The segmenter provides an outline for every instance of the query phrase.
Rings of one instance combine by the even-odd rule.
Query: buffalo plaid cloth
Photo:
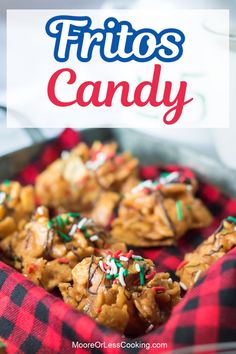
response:
[[[236,247],[215,263],[197,282],[193,288],[184,297],[180,304],[176,306],[166,324],[144,336],[131,340],[123,337],[113,331],[95,323],[92,319],[74,310],[63,302],[60,298],[48,293],[43,289],[30,282],[23,276],[8,266],[0,262],[0,336],[6,344],[7,353],[90,353],[147,353],[171,353],[179,348],[179,353],[200,353],[201,345],[209,345],[204,354],[211,354],[216,353],[220,343],[226,342],[234,348],[231,354],[236,352],[236,339]],[[217,188],[211,185],[202,183],[199,189],[199,195],[215,216],[213,224],[208,229],[192,231],[180,240],[178,247],[165,247],[153,249],[138,249],[139,253],[155,262],[160,271],[169,271],[174,277],[174,271],[183,258],[185,253],[194,249],[199,243],[213,232],[223,218],[229,215],[236,215],[236,200],[225,197]],[[33,183],[38,173],[50,163],[57,158],[61,151],[72,147],[80,141],[80,136],[72,130],[66,129],[56,143],[49,145],[43,152],[40,159],[27,166],[17,178],[23,183]],[[143,179],[157,177],[162,170],[153,166],[142,167],[140,173]],[[165,171],[183,170],[188,174],[193,173],[187,169],[174,166],[166,166]]]

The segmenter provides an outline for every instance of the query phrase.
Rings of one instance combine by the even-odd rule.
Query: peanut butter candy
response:
[[[65,302],[95,319],[97,322],[128,336],[134,337],[143,334],[164,323],[170,315],[172,309],[180,300],[180,289],[179,284],[171,279],[168,273],[158,273],[152,261],[136,255],[131,251],[125,253],[120,250],[116,252],[108,252],[106,256],[92,256],[84,259],[79,263],[75,267],[72,271],[72,283],[61,283],[59,287]]]
[[[70,152],[64,152],[61,157],[51,164],[38,177],[36,181],[36,192],[41,204],[51,207],[63,209],[66,211],[76,211],[90,213],[96,208],[94,212],[95,221],[100,224],[106,226],[109,221],[114,208],[119,200],[119,194],[132,188],[138,182],[137,173],[138,160],[133,157],[128,151],[121,154],[117,154],[117,144],[113,142],[106,144],[96,141],[90,147],[84,143],[81,143]],[[111,193],[104,197],[106,192]],[[107,207],[107,211],[103,211]]]
[[[19,233],[15,233],[11,238],[5,240],[3,246],[3,250],[9,259],[13,259],[15,268],[20,270],[29,279],[48,290],[53,290],[61,281],[71,281],[71,271],[76,264],[84,258],[94,254],[98,255],[103,254],[107,248],[115,250],[120,249],[126,250],[125,244],[116,241],[113,242],[108,233],[98,226],[90,219],[81,216],[80,213],[73,212],[62,214],[50,219],[47,208],[40,206],[36,211],[31,220]]]
[[[21,229],[30,218],[33,211],[35,207],[35,201],[33,187],[29,185],[23,188],[20,183],[15,181],[5,180],[0,186],[0,248],[2,240],[14,232]]]
[[[128,193],[124,197],[119,205],[117,218],[113,221],[112,228],[112,235],[116,240],[125,241],[128,245],[145,247],[158,246],[166,246],[175,245],[178,239],[184,235],[190,229],[205,227],[211,223],[212,217],[210,213],[201,200],[195,197],[195,193],[197,189],[197,180],[188,178],[179,172],[174,172],[164,176],[155,181],[147,180],[140,183]]]
[[[180,283],[183,289],[186,290],[190,288],[194,285],[201,275],[203,275],[209,268],[213,264],[220,258],[233,248],[236,244],[236,218],[230,216],[224,220],[222,222],[217,230],[207,239],[203,242],[192,252],[186,254],[183,262],[181,262],[177,269],[176,273],[180,278],[181,282]]]

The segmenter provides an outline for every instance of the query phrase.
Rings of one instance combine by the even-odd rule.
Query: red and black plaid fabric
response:
[[[121,336],[113,331],[97,324],[91,319],[84,315],[77,312],[64,303],[61,299],[48,293],[43,289],[31,283],[23,276],[0,261],[0,336],[7,343],[7,353],[68,353],[72,352],[83,353],[110,353],[114,354],[127,353],[159,353],[172,353],[174,349],[180,348],[180,353],[200,353],[202,349],[195,347],[207,344],[208,348],[203,352],[209,354],[216,353],[220,343],[227,342],[233,346],[236,353],[236,343],[232,344],[236,339],[236,247],[212,266],[207,273],[203,275],[175,309],[167,323],[159,328],[145,335],[134,340],[130,340]],[[186,252],[193,250],[200,242],[211,234],[223,218],[229,215],[236,215],[236,200],[225,197],[216,187],[202,183],[199,190],[199,195],[215,216],[213,224],[208,229],[192,231],[180,240],[178,247],[167,247],[138,250],[144,257],[153,259],[160,271],[169,271],[172,275]],[[39,171],[60,155],[61,150],[71,148],[80,140],[80,135],[67,128],[55,144],[46,147],[39,160],[27,166],[17,178],[23,183],[33,183]],[[144,179],[157,177],[162,170],[155,167],[151,166],[141,168],[140,174]],[[168,166],[163,169],[169,171],[184,169],[175,166]],[[192,173],[185,168],[186,173]],[[189,348],[195,346],[194,350]]]

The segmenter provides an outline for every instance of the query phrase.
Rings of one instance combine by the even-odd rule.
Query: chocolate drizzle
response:
[[[91,275],[91,269],[94,262],[94,255],[91,255],[91,259],[88,271],[88,277],[87,286],[87,290],[90,294],[95,295],[97,294],[98,287],[96,291],[97,292],[93,292],[90,290],[92,278],[93,278],[99,266],[100,265],[96,265],[95,269],[94,270]]]
[[[32,236],[32,232],[33,231],[29,230],[28,229],[27,236],[25,244],[25,250],[28,249],[30,239]]]
[[[12,215],[13,211],[14,213],[14,208],[12,208],[7,205],[7,201],[5,197],[5,200],[1,203],[0,204],[1,205],[3,206],[8,214],[8,215]]]
[[[222,247],[223,249],[223,247],[221,244],[216,250],[212,249],[208,254],[204,254],[207,256],[208,255],[212,255],[219,252]]]
[[[70,247],[68,247],[68,246],[65,242],[65,246],[66,250],[71,252],[75,255],[78,260],[81,260],[81,256],[77,254],[79,253],[76,252],[76,248],[74,246]]]
[[[232,230],[224,233],[218,233],[224,229],[222,228],[219,232],[215,232],[214,235],[214,242],[216,242],[218,240],[222,239],[222,238],[231,234],[235,232],[235,231]],[[217,239],[217,235],[219,235],[218,237]]]
[[[47,232],[46,242],[45,249],[45,258],[48,260],[50,257],[50,253],[52,249],[53,245],[53,241],[55,233],[55,230],[53,229],[48,229]]]
[[[158,194],[156,194],[156,199],[160,206],[163,212],[168,223],[168,225],[171,230],[172,231],[175,238],[176,240],[176,235],[177,235],[175,227],[169,215],[167,210],[164,205],[163,200],[163,195],[161,191],[159,190],[158,189]]]
[[[101,285],[101,284],[105,279],[105,273],[104,273],[96,289],[96,295],[98,292],[98,290]]]

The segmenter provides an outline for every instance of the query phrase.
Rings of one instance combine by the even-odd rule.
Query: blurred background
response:
[[[41,131],[37,131],[30,129],[6,129],[5,115],[6,73],[6,33],[5,29],[6,21],[6,9],[23,9],[32,8],[37,9],[57,8],[61,9],[65,8],[80,9],[78,8],[103,9],[116,8],[121,9],[125,8],[134,9],[152,9],[156,11],[159,9],[217,9],[221,8],[226,9],[230,9],[230,129],[159,129],[154,131],[146,129],[145,134],[154,136],[158,140],[170,140],[179,145],[193,149],[208,158],[225,165],[232,169],[236,169],[236,156],[235,152],[236,144],[236,99],[235,95],[236,89],[236,0],[73,0],[1,0],[0,5],[0,61],[1,65],[0,80],[0,155],[31,144],[33,141],[56,135],[59,131],[55,129],[45,129]],[[206,31],[211,32],[216,38],[224,35],[220,30],[220,24],[212,23],[203,24]]]

